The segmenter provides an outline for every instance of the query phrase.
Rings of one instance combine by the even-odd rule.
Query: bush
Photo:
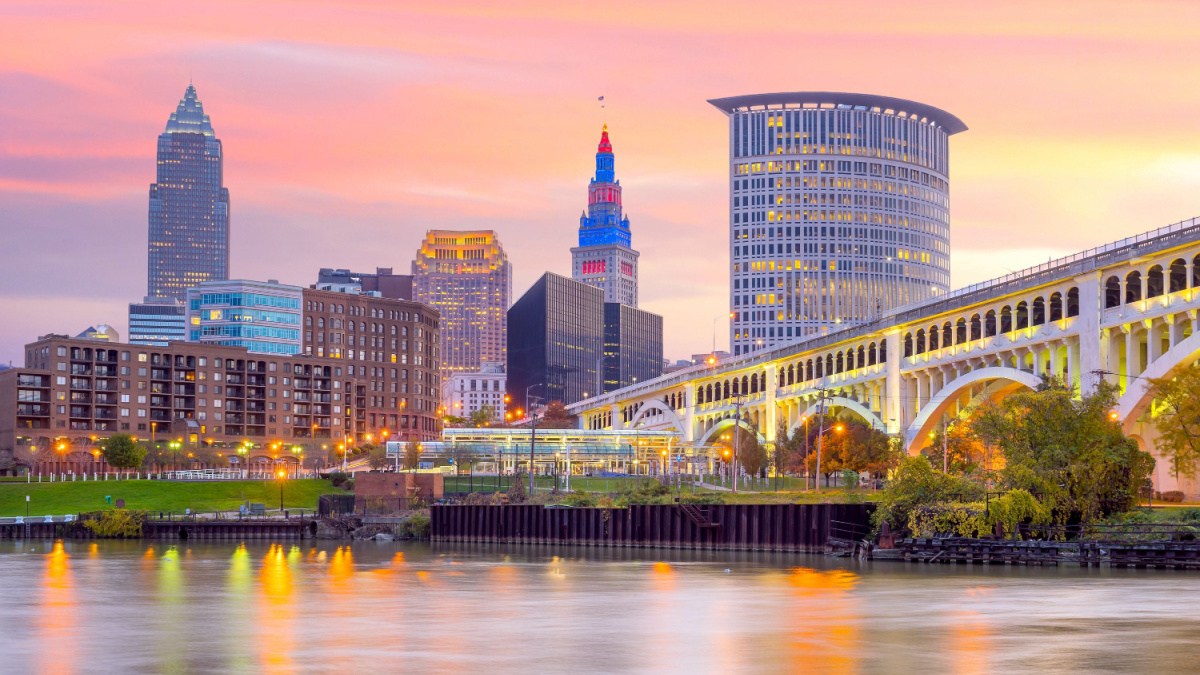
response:
[[[139,510],[113,509],[101,512],[98,516],[84,520],[82,524],[99,537],[110,538],[134,538],[142,536],[142,526],[147,512]]]
[[[339,471],[335,471],[328,474],[328,477],[333,486],[337,487],[341,486],[350,478],[350,474]]]
[[[354,491],[355,479],[351,478],[347,478],[341,485],[342,489],[349,491]]]
[[[1171,503],[1180,503],[1184,501],[1185,495],[1182,491],[1176,491],[1170,491],[1160,492],[1156,494],[1156,498],[1160,501]]]
[[[1200,522],[1200,508],[1188,508],[1178,510],[1178,515],[1180,522],[1191,523]]]
[[[408,538],[425,539],[430,536],[431,528],[431,522],[430,517],[422,513],[414,513],[406,519],[400,524],[400,536]]]
[[[724,503],[724,498],[721,494],[715,493],[701,493],[694,495],[685,495],[680,498],[680,503],[684,504],[703,505],[715,505]]]
[[[562,503],[575,507],[591,507],[596,506],[597,500],[593,495],[581,489],[577,489],[566,496]]]
[[[967,503],[981,501],[986,497],[983,485],[969,479],[945,474],[935,470],[924,456],[914,456],[902,461],[893,478],[879,496],[880,504],[872,518],[876,529],[885,521],[895,530],[909,525],[911,511],[920,506],[930,506],[943,503]]]
[[[632,489],[619,493],[616,502],[617,506],[622,507],[634,504],[661,504],[673,502],[670,489],[664,484],[656,480],[649,480],[638,484]]]
[[[507,493],[508,499],[508,503],[513,504],[517,504],[526,503],[528,496],[525,486],[525,474],[520,473],[515,476]]]
[[[993,534],[996,524],[1003,525],[1005,532],[1013,532],[1019,523],[1048,524],[1052,515],[1029,493],[1023,490],[1015,490],[989,503],[981,502],[964,503],[958,502],[943,502],[916,506],[910,512],[908,526],[914,537],[930,537],[940,534],[949,534],[972,538]]]

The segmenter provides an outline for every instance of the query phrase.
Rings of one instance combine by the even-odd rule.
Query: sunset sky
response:
[[[956,287],[1200,215],[1200,2],[708,2],[423,2],[229,3],[207,2],[0,2],[0,224],[4,251],[0,295],[0,362],[23,363],[22,345],[47,332],[75,334],[90,325],[111,322],[125,337],[127,304],[145,294],[148,187],[155,179],[155,142],[191,78],[225,148],[225,183],[231,194],[232,276],[308,285],[322,266],[407,271],[421,236],[429,228],[495,229],[514,264],[515,300],[544,270],[567,274],[602,121],[608,121],[640,266],[641,306],[665,316],[666,355],[673,360],[711,348],[713,320],[720,317],[716,346],[728,345],[727,119],[705,100],[739,94],[807,90],[862,92],[912,99],[947,109],[971,127],[951,140],[952,279]]]

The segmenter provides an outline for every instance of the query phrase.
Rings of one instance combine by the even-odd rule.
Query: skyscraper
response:
[[[604,290],[605,301],[637,307],[638,301],[637,268],[639,253],[631,248],[631,231],[628,217],[622,215],[622,189],[615,177],[615,157],[605,124],[596,156],[596,169],[589,185],[587,212],[581,215],[578,233],[579,246],[572,249],[572,278]]]
[[[744,354],[867,320],[898,306],[926,299],[948,291],[950,282],[949,253],[948,137],[968,128],[959,118],[934,106],[885,96],[823,92],[797,92],[730,97],[708,101],[729,116],[730,148],[731,343],[734,354]]]
[[[483,362],[507,362],[507,318],[511,289],[511,266],[495,232],[490,230],[470,231],[429,230],[412,264],[414,300],[431,306],[440,313],[441,367],[443,377],[455,372],[476,372]]]
[[[188,288],[203,282],[226,280],[229,275],[229,194],[223,183],[222,144],[217,138],[193,86],[189,84],[184,96],[158,139],[157,152],[157,181],[150,186],[147,297],[183,299]]]
[[[528,410],[527,392],[546,403],[557,401],[570,404],[603,391],[602,375],[605,305],[602,292],[593,286],[547,272],[514,303],[509,312],[507,389],[511,399],[510,408]]]

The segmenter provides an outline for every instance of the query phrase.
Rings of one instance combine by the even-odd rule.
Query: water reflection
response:
[[[54,674],[74,672],[76,666],[72,645],[77,610],[68,555],[62,540],[56,540],[46,558],[40,593],[41,601],[36,623],[37,627],[36,638],[44,647],[39,652],[38,672]]]
[[[302,672],[564,672],[872,673],[877,672],[1192,672],[1200,658],[1193,598],[1200,589],[1200,574],[1095,570],[912,566],[779,554],[481,546],[422,546],[399,543],[229,544],[0,542],[0,572],[5,579],[29,580],[28,591],[1,594],[3,672],[160,672],[215,673]]]

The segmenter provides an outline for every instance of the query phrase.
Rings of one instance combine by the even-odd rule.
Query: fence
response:
[[[719,505],[668,504],[664,505],[634,505],[627,508],[561,508],[525,505],[489,506],[457,505],[436,505],[431,508],[431,538],[435,541],[528,543],[563,543],[599,546],[644,546],[651,547],[816,552],[823,551],[830,538],[833,522],[838,521],[842,530],[867,527],[874,504],[775,504]]]

